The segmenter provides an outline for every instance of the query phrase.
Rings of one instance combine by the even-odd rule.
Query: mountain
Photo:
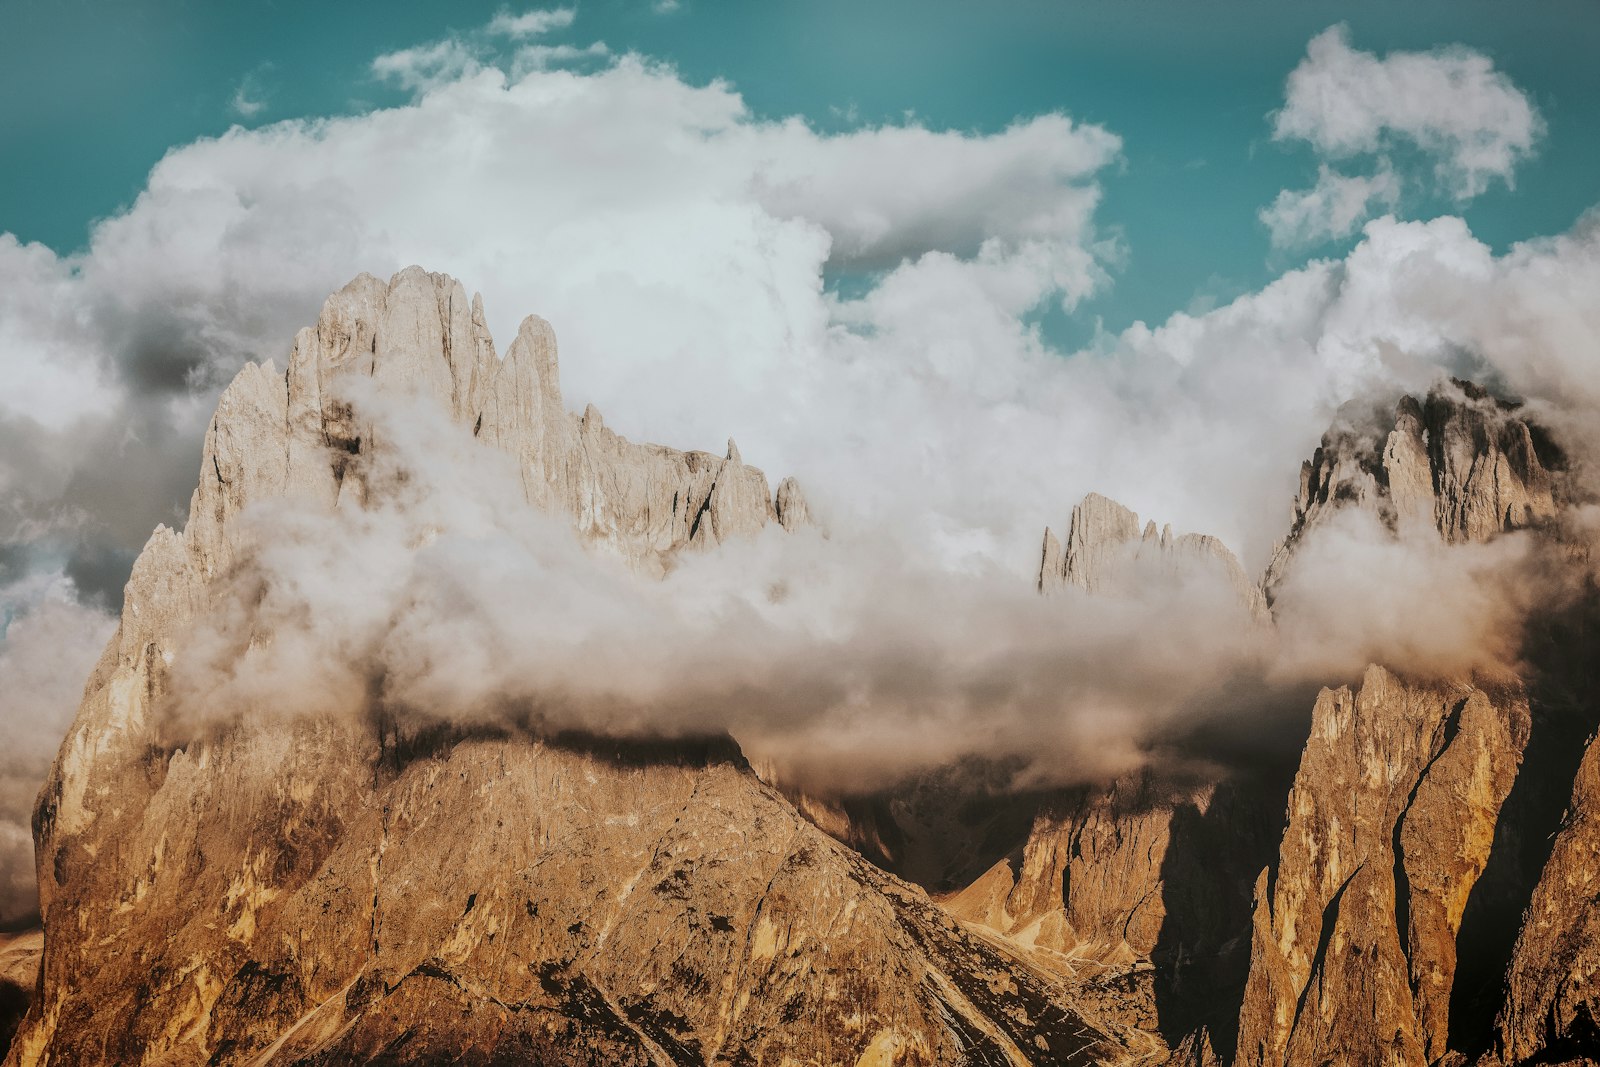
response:
[[[1288,767],[1157,760],[1111,781],[1017,790],[1007,765],[974,757],[864,794],[809,796],[718,733],[581,732],[533,707],[452,719],[395,699],[376,665],[352,689],[307,676],[271,676],[305,708],[256,707],[250,687],[189,690],[185,673],[207,648],[241,679],[293,644],[295,619],[250,613],[272,595],[285,515],[373,518],[429,484],[405,433],[511,471],[509,509],[559,520],[540,536],[573,540],[642,584],[758,537],[786,537],[812,522],[802,488],[745,464],[732,441],[719,455],[633,442],[563,405],[553,330],[531,317],[501,359],[477,301],[452,279],[411,268],[384,282],[364,275],[329,298],[316,324],[297,335],[286,368],[245,366],[217,404],[184,530],[157,529],[132,570],[118,631],[94,672],[34,812],[43,936],[6,943],[1,989],[13,1010],[32,995],[6,1064],[828,1064],[1543,1065],[1597,1062],[1600,868],[1600,608],[1584,544],[1566,525],[1583,500],[1564,454],[1524,409],[1460,381],[1378,413],[1346,411],[1305,466],[1284,539],[1258,583],[1218,539],[1163,530],[1098,494],[1074,507],[1064,540],[1046,530],[1036,582],[1042,594],[1094,603],[1196,581],[1216,586],[1244,631],[1271,647],[1283,598],[1319,538],[1357,510],[1396,545],[1471,546],[1525,539],[1531,615],[1512,664],[1451,673],[1391,655],[1302,699],[1294,686],[1262,691],[1279,730],[1298,730]],[[404,532],[403,553],[425,551],[443,518],[430,512]]]
[[[1094,1062],[1119,1056],[1124,1041],[1079,1012],[1054,978],[966,930],[926,898],[821,833],[754,775],[725,737],[616,740],[502,723],[458,725],[404,718],[373,702],[326,715],[254,716],[226,708],[201,725],[164,719],[164,701],[195,621],[228,607],[261,544],[252,505],[363,510],[383,503],[369,471],[389,446],[358,398],[402,398],[443,408],[458,427],[515,459],[527,504],[565,516],[582,539],[647,574],[769,524],[803,522],[805,500],[791,482],[773,498],[764,475],[739,459],[632,443],[561,407],[554,334],[530,317],[502,361],[459,282],[412,268],[384,283],[364,275],[329,299],[316,326],[297,335],[286,373],[250,364],[224,393],[210,426],[186,529],[157,529],[132,571],[120,629],[102,658],[40,798],[35,817],[45,948],[39,991],[6,1063],[453,1063],[646,1064],[801,1062],[926,1063]],[[253,632],[245,660],[283,636]]]

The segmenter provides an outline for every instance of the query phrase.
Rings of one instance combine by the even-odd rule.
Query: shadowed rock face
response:
[[[778,522],[805,522],[805,500],[790,481],[775,505],[763,474],[738,460],[632,443],[561,408],[553,335],[530,318],[502,362],[495,359],[479,306],[452,280],[411,268],[385,284],[364,276],[330,299],[316,327],[298,335],[287,374],[248,365],[223,396],[206,438],[200,481],[185,531],[157,530],[133,569],[121,626],[96,669],[35,813],[46,948],[40,990],[7,1063],[532,1063],[562,1064],[1091,1062],[1117,1058],[1121,1046],[1074,1009],[1056,979],[963,929],[924,896],[825,836],[751,773],[729,741],[640,743],[398,724],[376,708],[328,719],[233,718],[174,743],[161,727],[163,700],[184,624],[210,610],[252,548],[238,518],[250,503],[279,497],[332,508],[366,503],[361,459],[385,443],[343,399],[346,375],[445,405],[458,422],[517,458],[528,502],[571,518],[581,538],[652,573],[675,557]]]
[[[1506,980],[1505,1000],[1497,1023],[1497,1054],[1505,1063],[1581,1061],[1582,1055],[1600,1055],[1600,911],[1595,907],[1600,898],[1600,742],[1590,741],[1578,771],[1568,808],[1530,902],[1516,942]]]
[[[0,1054],[8,1049],[34,995],[39,969],[43,938],[39,930],[13,934],[0,933]]]

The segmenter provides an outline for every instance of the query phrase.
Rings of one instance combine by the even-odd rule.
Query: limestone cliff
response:
[[[1257,883],[1251,967],[1239,1021],[1238,1065],[1296,1063],[1427,1064],[1444,1055],[1458,934],[1469,894],[1487,862],[1497,818],[1513,782],[1530,732],[1528,703],[1517,686],[1488,690],[1468,684],[1415,684],[1374,665],[1357,689],[1324,690],[1315,707],[1311,733],[1288,803],[1288,819],[1275,871],[1262,873]]]
[[[1173,574],[1219,576],[1255,616],[1264,618],[1266,605],[1261,588],[1247,576],[1234,554],[1218,539],[1211,535],[1188,533],[1175,536],[1169,524],[1158,531],[1153,520],[1141,527],[1137,513],[1097,493],[1090,493],[1073,509],[1064,546],[1048,527],[1045,532],[1037,583],[1043,593],[1064,585],[1100,594],[1126,590],[1138,582],[1140,564]]]
[[[1482,542],[1501,532],[1545,522],[1556,514],[1556,477],[1551,468],[1560,463],[1559,453],[1537,426],[1519,415],[1519,408],[1468,382],[1456,380],[1433,389],[1421,403],[1409,396],[1400,400],[1386,430],[1380,422],[1342,420],[1328,431],[1312,458],[1303,463],[1290,531],[1274,553],[1265,582],[1269,594],[1282,581],[1298,544],[1317,525],[1342,507],[1359,507],[1373,512],[1402,537],[1434,530],[1447,542]]]
[[[34,815],[46,944],[39,989],[7,1064],[117,1063],[185,1064],[515,1062],[566,1064],[816,1063],[833,1064],[1076,1063],[1117,1059],[1122,1045],[1076,1009],[1055,977],[966,931],[920,894],[826,837],[751,773],[729,741],[632,742],[398,721],[378,704],[332,716],[273,719],[219,713],[212,726],[177,734],[161,719],[172,665],[185,654],[182,634],[234,588],[224,581],[256,550],[242,516],[252,504],[279,499],[328,508],[370,505],[365,461],[386,444],[353,397],[372,392],[442,405],[456,422],[516,458],[528,502],[569,517],[583,539],[652,573],[672,566],[675,555],[745,535],[772,521],[804,523],[807,507],[792,482],[773,500],[762,472],[743,464],[731,442],[725,457],[632,443],[561,404],[553,333],[532,318],[498,361],[477,301],[451,279],[410,268],[386,283],[364,276],[330,298],[316,326],[298,335],[286,371],[247,365],[219,401],[185,530],[157,529],[132,571],[120,629],[98,664]]]

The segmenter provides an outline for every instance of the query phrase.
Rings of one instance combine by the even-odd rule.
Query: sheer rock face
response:
[[[1276,822],[1264,817],[1260,782],[1231,780],[1201,785],[1180,785],[1143,771],[1103,786],[1078,788],[1041,805],[1019,854],[1007,855],[966,888],[941,900],[947,909],[967,921],[995,931],[1039,961],[1079,982],[1079,997],[1096,996],[1100,1012],[1160,1037],[1173,1048],[1171,1063],[1215,1062],[1214,1037],[1232,1050],[1231,1024],[1247,960],[1252,879],[1276,838]]]
[[[1342,506],[1366,508],[1403,537],[1432,529],[1447,542],[1481,542],[1508,530],[1535,525],[1556,514],[1556,454],[1537,429],[1516,414],[1518,409],[1467,382],[1455,381],[1431,391],[1423,403],[1407,396],[1397,405],[1390,430],[1359,429],[1344,424],[1328,431],[1312,459],[1303,463],[1290,532],[1274,554],[1265,584],[1270,593],[1284,578],[1295,547],[1306,533]]]
[[[581,536],[650,570],[670,565],[672,554],[747,534],[776,518],[804,521],[804,502],[791,483],[779,514],[761,474],[738,459],[634,444],[561,408],[553,335],[540,319],[527,320],[504,362],[496,361],[479,306],[452,280],[411,268],[386,284],[363,276],[330,299],[317,325],[297,336],[287,375],[248,365],[222,398],[206,437],[201,476],[184,533],[158,528],[133,568],[121,626],[96,669],[34,814],[46,945],[39,989],[7,1064],[197,1063],[534,1062],[575,1065],[794,1062],[890,1064],[1077,1062],[1115,1058],[1117,1048],[1063,999],[1056,982],[964,931],[921,895],[827,838],[751,774],[729,742],[640,744],[535,738],[503,730],[402,727],[375,710],[326,720],[236,717],[172,744],[162,728],[162,700],[185,623],[209,609],[250,549],[238,518],[248,504],[278,498],[356,508],[366,501],[359,457],[384,443],[346,400],[346,375],[369,379],[380,395],[422,394],[519,460],[529,501],[570,515]]]
[[[1261,589],[1249,579],[1233,553],[1217,537],[1190,533],[1174,536],[1169,524],[1158,532],[1153,520],[1141,527],[1137,513],[1099,494],[1091,492],[1073,510],[1064,547],[1049,528],[1045,532],[1038,579],[1039,591],[1048,592],[1067,584],[1091,593],[1117,593],[1138,580],[1137,567],[1153,564],[1177,574],[1215,574],[1221,577],[1256,618],[1265,619],[1266,603]]]
[[[1583,1052],[1592,1057],[1600,1050],[1600,911],[1595,906],[1600,897],[1600,741],[1591,740],[1579,768],[1569,808],[1521,926],[1507,977],[1506,1000],[1498,1022],[1498,1056],[1506,1063],[1594,1062],[1580,1059]]]
[[[1020,863],[1004,858],[970,886],[946,900],[947,908],[961,917],[990,926],[1026,946],[1067,957],[1126,966],[1154,951],[1165,914],[1160,885],[1175,811],[1186,805],[1202,812],[1211,799],[1209,787],[1188,795],[1168,795],[1150,776],[1139,773],[1104,788],[1084,789],[1039,813],[1023,847]]]
[[[1288,804],[1288,820],[1275,873],[1262,872],[1257,885],[1251,966],[1240,1017],[1237,1065],[1293,1063],[1428,1064],[1445,1054],[1457,938],[1469,894],[1487,862],[1499,812],[1515,778],[1530,729],[1529,705],[1519,689],[1409,683],[1379,667],[1370,667],[1359,689],[1324,690],[1316,704],[1309,738]]]
[[[0,933],[0,1055],[7,1050],[34,994],[37,983],[43,940],[42,932],[36,930],[15,934]]]

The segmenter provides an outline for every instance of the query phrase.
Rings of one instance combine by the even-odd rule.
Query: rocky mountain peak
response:
[[[1537,425],[1525,418],[1519,405],[1496,398],[1471,382],[1454,379],[1432,389],[1422,401],[1408,395],[1400,400],[1389,419],[1358,423],[1342,422],[1328,431],[1312,458],[1303,463],[1290,531],[1273,556],[1265,586],[1275,589],[1286,573],[1294,546],[1316,525],[1342,507],[1367,509],[1401,537],[1436,535],[1449,543],[1485,541],[1504,531],[1536,525],[1555,515],[1561,454]]]
[[[272,498],[328,509],[369,504],[364,463],[386,444],[362,403],[363,390],[440,404],[459,426],[516,459],[527,503],[568,518],[580,538],[650,571],[778,521],[791,530],[807,522],[807,501],[791,478],[772,497],[764,475],[738,458],[633,443],[607,429],[592,408],[580,418],[562,408],[554,331],[540,318],[525,319],[504,360],[496,360],[480,307],[452,279],[411,268],[385,284],[365,274],[331,297],[316,325],[298,334],[286,374],[249,364],[226,391],[209,426],[188,528],[156,531],[133,569],[121,627],[94,673],[35,810],[44,946],[37,990],[7,1064],[144,1062],[164,1064],[534,1062],[554,1065],[736,1063],[1097,1063],[1122,1056],[1124,1038],[1080,1011],[1058,982],[959,926],[926,897],[827,837],[752,773],[729,740],[547,736],[510,724],[402,724],[379,709],[291,717],[234,715],[225,727],[172,739],[156,727],[188,625],[240,590],[224,579],[255,550],[240,514]]]
[[[1158,531],[1153,519],[1141,527],[1139,515],[1119,503],[1095,492],[1089,494],[1073,508],[1064,547],[1051,530],[1046,528],[1037,581],[1038,590],[1047,593],[1063,586],[1074,586],[1086,592],[1104,594],[1125,590],[1133,578],[1132,571],[1141,564],[1153,564],[1167,571],[1214,572],[1224,578],[1254,617],[1265,618],[1266,604],[1261,590],[1251,581],[1232,552],[1216,536],[1188,533],[1175,536],[1169,523]]]

